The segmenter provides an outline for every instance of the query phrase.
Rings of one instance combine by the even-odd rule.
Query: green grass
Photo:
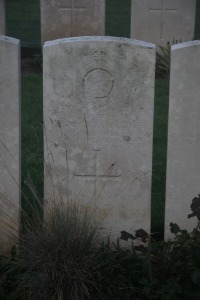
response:
[[[25,178],[30,177],[36,185],[39,192],[39,196],[42,200],[43,191],[41,174],[43,173],[42,160],[43,155],[42,138],[42,78],[40,74],[24,74],[22,77],[22,169],[23,173],[22,188],[28,198],[23,197],[23,204],[26,208],[31,196],[25,183]],[[163,229],[164,219],[165,183],[166,163],[167,131],[168,97],[168,91],[169,89],[168,80],[156,80],[155,101],[154,139],[153,171],[152,186],[152,231],[159,231]],[[39,5],[39,0],[9,0],[7,3],[7,25],[8,35],[19,38],[25,43],[40,43],[40,28]],[[121,36],[129,37],[130,31],[130,0],[106,0],[106,35]],[[197,11],[195,35],[196,39],[200,38],[200,0],[197,0]]]
[[[42,98],[42,74],[22,74],[22,96],[21,117],[22,131],[21,133],[22,147],[22,208],[26,211],[30,211],[33,204],[31,200],[33,201],[34,197],[30,191],[29,185],[32,181],[32,186],[35,184],[39,199],[43,198],[43,132],[42,117],[43,119]]]
[[[196,7],[196,19],[195,30],[195,34],[194,39],[200,39],[200,0],[197,0]]]
[[[6,15],[7,23],[6,25],[7,35],[20,39],[23,46],[29,44],[36,46],[40,44],[40,4],[39,0],[6,0]]]
[[[158,232],[163,231],[164,227],[164,220],[165,198],[165,183],[166,175],[167,137],[168,111],[169,84],[169,81],[166,79],[157,79],[155,89],[154,124],[153,154],[152,192],[152,232]]]
[[[30,299],[72,300],[85,299],[93,299],[88,296],[93,292],[99,289],[98,270],[99,263],[96,258],[96,249],[101,241],[100,229],[96,219],[95,209],[88,210],[82,203],[82,199],[78,197],[70,200],[65,204],[61,201],[59,204],[54,203],[53,209],[50,207],[46,208],[45,220],[41,222],[38,221],[38,214],[34,215],[35,220],[32,218],[35,222],[29,220],[31,229],[26,228],[23,235],[23,241],[26,241],[20,244],[19,258],[18,262],[26,274],[22,287],[31,295]]]
[[[106,3],[106,35],[111,36],[112,36],[130,37],[130,31],[131,5],[131,0],[123,0],[123,6],[122,4],[122,0],[107,0]]]

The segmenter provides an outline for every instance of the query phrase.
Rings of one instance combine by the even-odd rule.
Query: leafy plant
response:
[[[120,247],[119,240],[116,245],[109,243],[100,247],[99,258],[103,260],[102,266],[100,271],[101,275],[102,296],[100,299],[106,300],[111,298],[123,300],[137,299],[190,300],[199,299],[200,295],[200,222],[196,226],[190,234],[187,230],[181,230],[177,224],[170,223],[171,231],[174,235],[174,239],[167,241],[151,241],[150,236],[140,229],[133,235],[122,231],[121,237],[133,240],[138,239],[147,243],[137,246],[132,244],[132,249],[128,250]],[[199,218],[200,196],[193,198],[191,206],[192,213],[188,217],[195,217]]]
[[[159,48],[157,52],[156,67],[156,74],[157,78],[164,78],[169,77],[170,71],[171,52],[171,45],[178,44],[176,43],[181,43],[181,40],[173,40],[173,42],[172,43],[168,42],[166,46],[159,46]]]
[[[188,215],[188,219],[189,218],[196,216],[199,221],[200,221],[200,195],[197,196],[199,197],[194,197],[192,201],[192,203],[190,207],[192,211],[192,213]]]
[[[107,243],[103,243],[99,249],[97,256],[99,261],[100,270],[101,290],[101,295],[96,299],[104,300],[115,299],[117,300],[122,299],[129,300],[133,296],[138,294],[140,288],[138,284],[142,271],[144,265],[142,261],[138,257],[133,247],[132,250],[127,250],[120,246],[119,241],[115,244],[110,243],[109,238]]]

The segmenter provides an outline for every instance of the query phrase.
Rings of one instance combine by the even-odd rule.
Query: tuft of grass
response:
[[[43,222],[35,215],[37,222],[28,219],[26,224],[31,223],[26,228],[22,236],[22,241],[19,252],[19,261],[21,266],[25,273],[24,282],[24,288],[29,291],[31,299],[44,300],[50,299],[55,300],[71,299],[75,300],[88,299],[92,299],[91,296],[95,290],[98,290],[98,271],[96,259],[96,249],[100,242],[100,232],[99,225],[96,220],[94,210],[88,210],[82,203],[81,199],[70,200],[65,204],[61,202],[50,207],[46,208],[45,218]]]

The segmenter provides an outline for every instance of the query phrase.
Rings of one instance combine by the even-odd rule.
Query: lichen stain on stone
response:
[[[125,220],[129,219],[129,217],[125,210],[121,210],[119,213],[119,218]]]
[[[104,208],[98,208],[98,217],[102,220],[106,219],[109,215],[109,213],[108,209]]]

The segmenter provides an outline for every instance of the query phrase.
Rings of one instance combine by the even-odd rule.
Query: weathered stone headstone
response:
[[[61,38],[77,36],[96,35],[105,35],[105,0],[45,0],[41,0],[41,36],[42,42]]]
[[[19,64],[20,56],[20,45],[19,40],[2,36],[0,36],[0,112],[0,238],[1,240],[0,251],[4,251],[8,250],[18,232],[19,220],[20,192],[20,152],[19,148],[20,142],[20,62]]]
[[[5,35],[5,4],[4,0],[0,0],[0,35]]]
[[[195,16],[196,6],[196,0],[132,0],[131,32],[131,37],[133,38],[142,40],[165,46],[167,42],[171,42],[178,40],[183,42],[192,40],[194,35]]]
[[[45,163],[46,167],[45,182],[45,200],[48,204],[74,197],[78,194],[84,195],[84,201],[89,205],[97,204],[98,214],[106,229],[106,234],[110,234],[115,238],[120,237],[120,232],[124,230],[133,234],[135,229],[142,228],[149,232],[150,228],[150,206],[152,162],[152,144],[155,58],[155,45],[128,39],[105,37],[84,37],[80,38],[69,38],[45,43],[44,48],[44,113],[45,135]]]
[[[198,62],[200,61],[200,41],[194,41],[172,46],[171,59],[170,97],[169,111],[167,169],[166,198],[165,234],[166,238],[170,237],[169,226],[169,222],[177,223],[183,229],[192,229],[196,225],[197,217],[188,219],[187,215],[191,213],[190,206],[193,198],[200,194],[200,158],[199,160],[200,151],[200,66]]]

